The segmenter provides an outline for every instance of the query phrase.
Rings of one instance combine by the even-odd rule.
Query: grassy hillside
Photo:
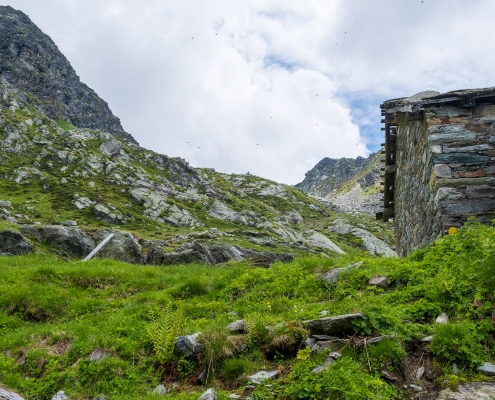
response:
[[[414,396],[402,386],[415,383],[432,395],[437,389],[467,380],[484,380],[475,370],[478,365],[493,358],[493,322],[495,282],[493,270],[495,263],[495,228],[470,223],[457,233],[446,237],[404,259],[364,258],[360,255],[324,257],[316,256],[300,258],[289,264],[278,263],[267,269],[254,267],[245,262],[217,266],[155,267],[130,265],[108,260],[97,260],[84,263],[67,262],[48,255],[0,258],[0,385],[16,390],[29,399],[49,399],[59,390],[65,390],[71,399],[92,399],[103,393],[106,399],[152,399],[151,391],[159,382],[174,390],[166,398],[196,400],[206,387],[217,387],[223,400],[230,393],[242,393],[247,382],[246,376],[257,371],[278,369],[282,376],[268,385],[259,385],[251,395],[252,399],[391,399]],[[344,343],[342,356],[328,371],[313,375],[310,371],[325,359],[326,352],[314,355],[302,344],[307,335],[305,321],[317,318],[326,309],[327,316],[361,312],[367,317],[355,327],[358,333]],[[200,332],[206,351],[199,356],[166,359],[153,345],[153,313],[169,315],[168,326],[174,325],[182,335]],[[320,273],[360,261],[365,261],[360,268],[346,271],[332,287],[315,277]],[[247,334],[230,335],[224,327],[230,322],[242,318],[247,323]],[[414,378],[418,365],[426,365],[434,375],[431,380]],[[387,288],[372,287],[367,281],[374,276],[387,276]],[[394,334],[378,344],[364,346],[363,337]],[[204,386],[197,386],[196,377],[206,367],[209,382]],[[449,315],[449,324],[436,324],[435,319],[442,311]],[[397,378],[395,383],[379,378],[384,369]],[[88,358],[96,349],[106,356],[93,362]],[[431,344],[418,340],[433,334]],[[246,343],[245,349],[237,353],[239,342]],[[458,375],[453,374],[453,362],[459,369]]]

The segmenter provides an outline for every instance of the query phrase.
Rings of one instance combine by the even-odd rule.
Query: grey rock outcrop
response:
[[[100,204],[94,205],[93,211],[94,215],[100,220],[112,224],[121,224],[125,222],[125,218],[120,214],[111,210],[107,206]]]
[[[364,320],[364,315],[360,313],[348,314],[312,320],[307,322],[310,336],[319,334],[333,336],[341,336],[352,335],[356,330],[353,322]]]
[[[192,243],[187,246],[178,248],[168,254],[158,247],[153,247],[148,254],[147,260],[148,264],[157,265],[177,265],[195,263],[203,263],[211,265],[232,261],[238,261],[253,258],[260,258],[261,264],[266,265],[266,263],[270,264],[279,260],[284,261],[290,261],[293,257],[288,254],[279,254],[268,252],[258,252],[254,250],[242,248],[241,247],[229,244],[218,243],[212,244]]]
[[[349,224],[342,220],[336,220],[332,226],[328,227],[328,230],[342,235],[347,234],[351,234],[356,237],[360,238],[363,242],[363,246],[369,253],[373,255],[377,255],[385,257],[397,257],[396,253],[382,240],[377,238],[365,229],[357,228]]]
[[[135,236],[127,232],[113,231],[114,237],[97,253],[97,256],[101,258],[108,258],[130,263],[141,263],[141,246]],[[93,238],[97,244],[98,243],[105,239],[112,231],[108,230],[102,230],[93,234]]]
[[[31,245],[21,233],[13,230],[8,230],[6,231],[0,232],[0,253],[15,255],[21,255],[29,253],[33,251],[33,247]]]
[[[33,237],[40,241],[49,245],[53,248],[70,256],[77,257],[83,257],[90,253],[95,248],[95,243],[93,239],[79,227],[55,225],[40,226],[34,225],[24,225],[19,229],[29,237]]]
[[[334,243],[332,241],[322,234],[318,232],[314,232],[309,236],[306,239],[309,243],[312,246],[333,251],[340,254],[345,254],[345,252],[341,249]]]
[[[45,34],[31,21],[27,15],[8,6],[0,6],[0,66],[2,85],[0,85],[0,98],[11,98],[7,106],[33,105],[45,115],[55,120],[59,118],[69,122],[75,126],[105,130],[132,142],[136,143],[132,136],[124,131],[118,118],[113,115],[106,102],[101,99],[92,89],[82,83],[67,59],[63,55],[51,39]]]

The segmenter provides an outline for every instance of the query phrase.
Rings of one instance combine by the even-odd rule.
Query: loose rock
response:
[[[8,230],[6,231],[0,232],[0,253],[8,253],[14,255],[20,255],[27,254],[33,251],[33,248],[21,233],[13,230]]]
[[[216,392],[213,388],[209,388],[207,391],[202,394],[198,400],[217,400],[218,397]]]
[[[388,286],[388,278],[384,276],[376,276],[378,277],[371,278],[368,282],[368,283],[370,286],[374,286],[382,288],[387,288]]]
[[[444,325],[448,323],[449,319],[447,314],[445,313],[441,313],[436,319],[436,323]]]
[[[495,375],[495,365],[492,364],[488,362],[477,368],[478,371],[486,375]]]
[[[338,280],[341,273],[348,270],[358,268],[364,263],[362,261],[342,268],[336,268],[331,271],[321,274],[317,277],[317,280],[323,280],[327,282],[327,283],[331,285],[335,284]]]
[[[279,374],[279,370],[275,370],[273,371],[260,371],[253,375],[248,377],[251,383],[258,384],[260,384],[262,381],[276,378]]]
[[[334,336],[341,336],[352,335],[355,331],[354,321],[364,320],[364,315],[360,313],[350,314],[335,316],[313,320],[308,322],[309,332],[310,336],[317,334],[322,334]]]

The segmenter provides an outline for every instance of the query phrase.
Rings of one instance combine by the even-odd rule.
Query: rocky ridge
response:
[[[9,6],[0,6],[0,101],[14,110],[19,107],[32,106],[42,114],[54,120],[61,119],[75,126],[102,130],[136,143],[133,137],[124,131],[118,118],[113,115],[106,102],[81,81],[67,59],[59,50],[51,38],[40,30],[23,12],[16,10]]]
[[[305,179],[293,187],[313,197],[328,201],[339,209],[346,212],[365,212],[373,215],[381,205],[380,201],[381,197],[379,183],[381,162],[379,153],[373,153],[368,158],[358,157],[356,159],[348,158],[333,159],[329,158],[324,158],[310,170],[306,174]]]

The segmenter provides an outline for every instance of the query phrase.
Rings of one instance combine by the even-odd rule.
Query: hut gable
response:
[[[443,235],[452,227],[459,227],[472,215],[483,223],[490,224],[495,217],[495,87],[481,89],[459,90],[441,94],[433,91],[422,92],[411,97],[389,100],[381,105],[385,136],[383,155],[383,180],[384,208],[376,217],[384,220],[394,219],[398,255],[404,256],[415,249],[426,245]]]

